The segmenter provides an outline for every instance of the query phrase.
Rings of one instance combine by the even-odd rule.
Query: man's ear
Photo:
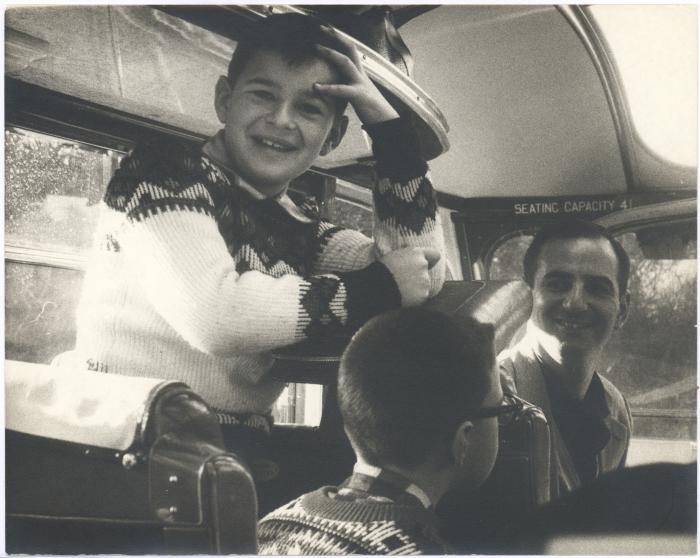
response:
[[[219,120],[224,125],[227,119],[228,107],[229,107],[232,89],[228,79],[224,76],[220,76],[215,87],[215,97],[214,101],[216,113]]]
[[[470,420],[462,422],[457,428],[452,443],[452,454],[454,461],[459,468],[463,467],[467,460],[470,453],[471,437],[470,435],[474,425]]]
[[[627,292],[620,297],[620,307],[617,318],[615,324],[614,329],[618,329],[622,327],[626,320],[628,316],[630,304],[630,296],[629,292]]]
[[[342,140],[347,130],[348,124],[348,116],[342,115],[335,118],[331,129],[321,149],[320,154],[323,156],[328,154],[338,146]]]

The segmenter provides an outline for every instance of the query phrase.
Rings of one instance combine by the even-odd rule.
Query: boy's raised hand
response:
[[[314,84],[315,90],[322,94],[337,98],[346,100],[351,103],[358,117],[364,125],[373,124],[398,118],[399,114],[395,110],[383,96],[364,71],[357,48],[351,42],[331,28],[324,26],[324,31],[333,37],[343,48],[344,53],[321,45],[316,47],[320,55],[332,65],[339,73],[343,82],[338,84]]]

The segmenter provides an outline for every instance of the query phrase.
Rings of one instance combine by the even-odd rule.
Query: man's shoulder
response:
[[[506,373],[512,375],[515,369],[528,368],[537,362],[535,355],[529,343],[522,340],[514,345],[503,350],[497,355],[497,362],[500,369]]]
[[[601,383],[608,405],[610,408],[611,412],[618,412],[625,411],[627,407],[626,401],[620,390],[609,380],[598,373],[598,377]]]

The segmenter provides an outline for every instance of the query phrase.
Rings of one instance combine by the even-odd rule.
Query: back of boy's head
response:
[[[391,465],[413,468],[441,447],[448,450],[457,428],[471,411],[480,409],[492,385],[495,362],[493,328],[469,318],[455,318],[424,308],[409,308],[391,312],[372,319],[353,337],[341,360],[338,385],[338,400],[346,429],[357,450],[367,462],[377,466]]]
[[[262,50],[271,51],[280,55],[289,65],[294,66],[300,65],[316,59],[322,59],[315,47],[319,44],[343,52],[342,45],[330,35],[322,30],[324,22],[315,17],[296,13],[272,14],[253,22],[243,30],[228,67],[228,82],[233,86],[238,75],[242,72],[253,55],[257,52]],[[342,113],[347,103],[339,103],[339,112]]]

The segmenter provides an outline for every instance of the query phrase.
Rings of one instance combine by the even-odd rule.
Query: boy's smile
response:
[[[280,55],[272,51],[262,50],[253,54],[242,72],[237,76],[232,87],[224,77],[217,83],[216,102],[217,115],[225,127],[224,135],[228,162],[241,177],[265,195],[276,195],[292,180],[307,170],[322,150],[328,151],[339,142],[336,131],[341,117],[336,114],[336,104],[332,99],[320,95],[313,88],[314,83],[337,83],[338,76],[325,61],[319,58],[291,65]]]

